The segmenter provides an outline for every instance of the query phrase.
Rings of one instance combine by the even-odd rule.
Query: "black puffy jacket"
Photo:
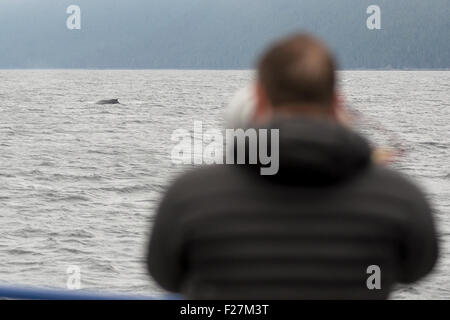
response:
[[[407,283],[415,281],[429,273],[437,258],[437,242],[434,224],[430,207],[423,194],[413,183],[395,171],[372,164],[370,160],[371,150],[366,140],[350,130],[328,120],[293,118],[273,121],[268,128],[280,128],[280,162],[278,175],[262,176],[250,165],[214,165],[197,168],[177,179],[164,196],[156,216],[151,234],[147,261],[150,273],[158,284],[167,290],[181,293],[190,298],[209,299],[360,299],[387,298],[395,282]],[[373,271],[369,267],[374,265],[380,268],[381,289],[368,289],[367,282]]]

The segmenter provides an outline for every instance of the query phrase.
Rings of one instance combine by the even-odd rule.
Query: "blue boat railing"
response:
[[[110,293],[105,293],[81,290],[70,290],[46,288],[39,287],[17,286],[0,285],[0,299],[15,299],[38,300],[176,300],[181,298],[175,295],[148,296],[142,295],[133,295]]]

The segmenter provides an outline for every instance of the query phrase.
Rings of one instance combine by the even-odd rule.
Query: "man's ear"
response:
[[[258,81],[255,85],[255,108],[254,117],[253,121],[256,123],[261,123],[267,120],[270,118],[272,111],[271,105],[265,90],[261,83]]]

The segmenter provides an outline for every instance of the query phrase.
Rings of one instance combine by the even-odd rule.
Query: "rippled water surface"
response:
[[[200,120],[212,127],[221,127],[224,107],[235,90],[246,84],[253,75],[250,71],[86,71],[49,70],[17,71],[0,71],[0,282],[65,287],[67,278],[66,267],[74,265],[81,267],[83,288],[118,291],[132,293],[159,294],[159,290],[147,276],[144,263],[145,248],[155,207],[162,191],[181,168],[170,162],[171,133],[178,128],[193,130],[193,120]],[[406,151],[394,166],[417,180],[427,191],[436,209],[435,213],[442,241],[441,259],[434,273],[419,284],[399,288],[393,298],[450,298],[450,219],[448,215],[450,206],[450,71],[399,71],[348,71],[341,73],[341,86],[351,108],[363,114],[358,128],[368,134],[375,143],[393,145]],[[119,98],[122,105],[96,105],[96,100]]]

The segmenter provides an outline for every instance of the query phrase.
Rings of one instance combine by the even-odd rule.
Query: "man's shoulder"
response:
[[[203,165],[188,170],[176,177],[171,187],[173,188],[184,190],[194,187],[223,186],[235,187],[239,185],[244,185],[251,184],[254,178],[250,171],[237,166],[221,165]],[[394,194],[399,193],[406,194],[419,195],[423,194],[422,188],[419,183],[409,176],[393,168],[383,166],[373,165],[365,173],[360,176],[361,180],[373,187],[389,191]]]
[[[185,187],[194,183],[206,184],[223,182],[233,177],[239,176],[238,170],[235,166],[219,165],[214,164],[212,165],[204,165],[195,167],[185,171],[181,174],[175,179],[174,183],[182,187]]]
[[[244,167],[224,165],[206,165],[193,168],[179,175],[171,184],[166,195],[173,200],[177,202],[199,201],[208,197],[214,197],[218,195],[227,196],[271,190],[278,193],[283,191],[283,185],[275,182],[271,183],[269,179],[263,179]],[[345,194],[363,194],[380,201],[392,200],[407,206],[424,205],[427,201],[423,188],[411,178],[395,169],[374,165],[358,177],[349,181],[346,185],[337,186]],[[289,195],[298,191],[295,186],[290,185],[285,187]],[[302,185],[301,190],[306,192],[308,188]],[[315,187],[311,192],[318,192]]]
[[[421,185],[410,176],[393,168],[373,165],[369,170],[366,176],[369,179],[365,180],[374,188],[383,191],[383,193],[393,196],[397,196],[412,202],[425,200],[425,194]]]

